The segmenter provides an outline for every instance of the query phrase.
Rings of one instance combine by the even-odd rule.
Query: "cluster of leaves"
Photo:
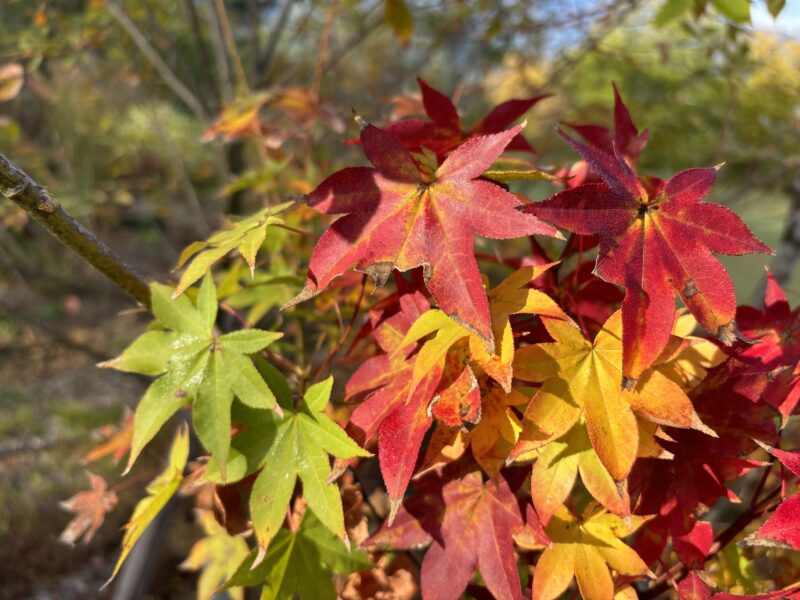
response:
[[[307,321],[300,302],[315,303],[312,322],[333,306],[341,326],[315,371],[288,336],[303,337],[303,323],[282,333],[232,325],[248,322],[229,304],[220,302],[211,267],[237,250],[258,276],[257,253],[285,206],[271,207],[185,251],[181,265],[194,255],[177,289],[152,284],[153,326],[107,366],[156,377],[136,410],[132,425],[104,444],[109,454],[130,441],[129,469],[159,430],[185,407],[208,457],[189,461],[188,433],[180,430],[166,470],[150,484],[127,529],[121,562],[144,528],[173,495],[211,493],[214,509],[199,513],[206,537],[194,547],[184,566],[202,570],[199,596],[208,599],[220,586],[241,597],[241,587],[262,586],[263,598],[331,598],[385,567],[385,555],[426,549],[418,570],[422,597],[558,598],[571,587],[590,600],[655,596],[672,588],[680,598],[710,598],[708,565],[719,582],[726,574],[720,551],[736,539],[755,552],[764,547],[800,549],[800,495],[793,489],[800,474],[800,452],[793,451],[791,433],[800,396],[800,314],[768,274],[764,308],[737,307],[731,279],[713,254],[770,253],[733,212],[706,199],[718,168],[687,169],[665,180],[635,172],[649,135],[637,129],[616,88],[614,130],[595,125],[569,124],[584,142],[560,132],[582,160],[550,174],[518,159],[513,170],[501,168],[506,150],[536,154],[515,122],[542,97],[506,101],[473,127],[465,127],[451,100],[419,80],[426,119],[409,118],[378,127],[359,118],[359,144],[372,166],[347,168],[330,176],[307,196],[307,204],[322,215],[337,215],[311,252],[306,284],[285,307]],[[117,497],[93,477],[94,492],[65,506],[84,512],[90,536]],[[375,491],[369,504],[351,504],[339,478],[365,478],[377,459],[385,495]],[[510,257],[476,251],[474,235],[496,239],[528,238]],[[740,502],[736,492],[758,475],[748,504],[732,522],[715,519],[709,509]],[[537,203],[509,188],[531,180],[549,180],[561,190]],[[373,277],[377,298],[359,323],[368,278],[352,275],[352,269]],[[350,372],[340,395],[326,370]],[[751,597],[800,597],[796,587]],[[233,266],[219,280],[219,290],[231,289]],[[346,327],[340,305],[353,311]],[[76,540],[78,524],[64,534]]]

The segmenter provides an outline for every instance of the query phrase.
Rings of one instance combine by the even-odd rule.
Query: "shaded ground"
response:
[[[95,367],[96,362],[114,356],[145,326],[147,316],[135,312],[119,313],[133,304],[106,286],[95,276],[65,256],[62,275],[69,273],[74,284],[70,293],[49,293],[47,282],[16,272],[9,283],[0,283],[0,582],[0,598],[75,599],[111,597],[111,591],[98,591],[110,574],[119,552],[121,530],[150,475],[160,464],[158,444],[130,476],[139,480],[118,490],[120,501],[90,544],[72,548],[58,541],[58,536],[71,518],[57,503],[90,486],[80,459],[96,442],[91,432],[105,424],[117,424],[126,406],[134,407],[146,385],[145,379]],[[181,504],[172,523],[154,581],[153,597],[193,598],[195,575],[179,572],[174,566],[184,558],[195,536],[188,507]],[[109,457],[87,467],[105,478],[111,487],[119,484],[121,469]],[[172,259],[167,251],[155,264]]]

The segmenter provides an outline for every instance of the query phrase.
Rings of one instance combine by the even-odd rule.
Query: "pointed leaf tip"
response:
[[[369,124],[353,107],[352,111],[354,120],[358,126],[360,131],[364,131],[369,125]]]
[[[387,518],[386,522],[388,526],[392,525],[402,504],[402,498],[399,499],[395,498],[390,498],[390,512]]]

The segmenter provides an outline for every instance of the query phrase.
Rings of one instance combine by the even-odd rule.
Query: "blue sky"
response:
[[[762,1],[758,1],[754,4],[751,15],[753,23],[756,28],[761,30],[778,31],[793,38],[800,39],[800,0],[787,0],[784,8],[778,19],[774,19],[767,10],[765,5]]]

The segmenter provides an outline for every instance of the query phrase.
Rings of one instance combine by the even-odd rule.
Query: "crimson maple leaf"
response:
[[[800,551],[800,492],[783,500],[758,531],[744,540],[746,544],[785,547]],[[767,448],[770,454],[777,458],[783,467],[793,476],[800,477],[800,452],[791,452],[774,448]]]
[[[319,294],[336,277],[352,267],[370,274],[382,285],[394,268],[405,271],[422,265],[427,287],[441,309],[483,339],[490,349],[494,346],[488,305],[474,253],[473,233],[501,240],[535,234],[558,235],[556,230],[533,216],[519,213],[520,200],[499,186],[479,178],[522,129],[518,126],[503,132],[470,139],[452,152],[437,169],[417,161],[395,135],[368,124],[362,131],[361,138],[365,154],[375,168],[347,168],[332,175],[307,197],[309,204],[325,214],[344,214],[322,236],[312,254],[305,288],[287,307]]]
[[[346,386],[345,397],[351,399],[369,391],[369,396],[352,412],[347,430],[360,445],[378,435],[378,456],[381,471],[394,513],[399,506],[412,475],[422,442],[433,421],[428,409],[442,374],[441,367],[432,369],[416,386],[412,387],[412,376],[417,355],[406,358],[411,349],[400,346],[406,333],[417,318],[429,308],[428,302],[419,291],[408,290],[396,298],[400,308],[374,326],[373,337],[385,353],[369,358],[353,373]]]
[[[498,105],[476,125],[468,130],[463,129],[457,110],[450,98],[430,86],[422,78],[417,78],[421,93],[423,107],[429,121],[413,118],[402,119],[387,125],[385,129],[396,135],[411,151],[421,151],[424,147],[432,150],[441,158],[464,141],[472,137],[501,132],[523,115],[538,102],[550,95],[546,94],[522,99],[511,99]],[[508,150],[537,152],[520,132],[508,144]]]
[[[635,168],[640,154],[647,144],[649,137],[649,131],[645,130],[640,133],[634,123],[627,107],[623,101],[616,85],[612,83],[614,94],[614,128],[613,132],[606,127],[592,124],[584,124],[564,123],[575,131],[591,145],[609,154],[614,154],[615,147],[629,165]],[[558,174],[566,179],[567,187],[572,188],[584,183],[600,181],[599,176],[591,170],[589,164],[585,161],[580,161]]]
[[[737,595],[723,592],[713,593],[709,590],[709,587],[705,580],[706,576],[693,571],[688,576],[678,583],[676,588],[678,593],[679,600],[794,600],[800,598],[800,585],[796,584],[784,589],[753,595]]]
[[[484,483],[480,471],[449,481],[446,475],[425,477],[417,486],[420,494],[406,499],[392,527],[385,526],[365,542],[366,546],[386,545],[399,549],[411,549],[431,544],[423,560],[421,571],[421,588],[423,597],[441,600],[455,600],[461,597],[477,567],[492,597],[502,600],[523,600],[514,549],[513,534],[524,527],[517,499],[502,475],[497,482]]]
[[[687,169],[649,191],[618,152],[613,156],[595,147],[583,144],[559,132],[602,178],[604,183],[585,184],[559,193],[545,201],[526,206],[524,210],[579,235],[597,235],[600,241],[595,273],[605,280],[626,287],[626,294],[622,304],[623,324],[623,384],[628,388],[652,364],[667,345],[675,318],[674,298],[676,291],[701,325],[729,346],[735,339],[735,292],[729,274],[711,252],[738,255],[752,253],[772,253],[771,249],[757,239],[735,213],[720,205],[700,202],[710,191],[716,178],[716,168]]]
[[[742,334],[749,342],[736,344],[731,350],[731,355],[745,363],[747,371],[768,373],[770,377],[763,394],[765,399],[780,411],[785,425],[787,419],[795,410],[800,400],[800,308],[791,309],[785,294],[771,273],[768,270],[763,311],[747,306],[740,306],[737,311],[737,324]]]

